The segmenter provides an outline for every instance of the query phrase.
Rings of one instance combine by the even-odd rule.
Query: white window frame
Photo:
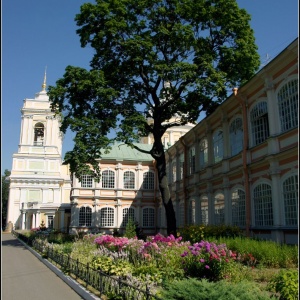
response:
[[[189,153],[189,174],[191,175],[195,173],[196,168],[195,163],[196,165],[195,147],[193,145],[191,148],[190,146]]]
[[[204,169],[207,166],[208,162],[208,143],[207,138],[205,138],[200,141],[199,149],[200,149],[199,159],[200,161],[200,169]]]
[[[107,189],[114,189],[115,187],[115,172],[111,170],[107,169],[109,170],[104,170],[102,173],[101,180],[102,184],[102,188]]]
[[[99,212],[100,214],[100,227],[114,227],[115,219],[115,209],[111,207],[107,206],[109,207],[102,207]]]
[[[215,132],[213,135],[213,145],[214,159],[214,163],[218,163],[219,162],[223,159],[224,153],[224,139],[223,130],[219,129],[215,131]]]
[[[298,224],[298,208],[299,210],[298,203],[299,200],[298,195],[298,176],[296,173],[295,175],[291,175],[284,180],[282,184],[283,197],[284,201],[285,223],[285,225],[290,226],[297,226]]]
[[[131,207],[125,207],[124,209],[123,207],[122,213],[122,217],[123,217],[122,221],[122,225],[120,226],[125,227],[126,227],[127,223],[128,223],[129,219],[132,219],[134,223],[135,221],[135,209]]]
[[[214,199],[214,224],[216,225],[220,225],[225,224],[225,201],[224,194],[221,192],[219,192],[215,194]]]
[[[151,207],[146,207],[142,209],[142,213],[143,221],[142,220],[143,227],[147,228],[151,228],[155,227],[155,209]]]
[[[260,101],[251,109],[250,116],[251,125],[252,133],[252,140],[253,146],[255,146],[259,144],[264,142],[269,136],[269,132],[268,111],[268,106],[266,101]]]
[[[281,127],[281,131],[284,132],[289,130],[298,126],[298,104],[299,100],[298,95],[298,79],[296,78],[290,80],[281,87],[277,93],[278,107],[280,121]]]
[[[240,188],[236,188],[232,190],[231,195],[232,216],[232,225],[242,227],[246,226],[246,196],[245,191]]]
[[[84,188],[92,188],[93,186],[93,178],[92,176],[87,174],[83,174],[82,176],[81,174],[81,187]]]
[[[82,227],[91,227],[92,223],[92,208],[88,206],[81,206],[79,209],[79,226]]]
[[[133,190],[135,189],[135,172],[131,171],[125,171],[123,175],[123,181],[124,189],[128,189]]]
[[[155,172],[149,171],[143,173],[143,189],[148,190],[154,190],[154,182],[155,178],[154,173]]]
[[[272,188],[270,184],[266,183],[259,183],[253,190],[254,215],[255,219],[255,226],[273,226],[273,214],[272,193]]]
[[[200,223],[204,225],[208,225],[209,220],[209,216],[208,201],[208,197],[205,195],[203,195],[200,200],[201,219]]]

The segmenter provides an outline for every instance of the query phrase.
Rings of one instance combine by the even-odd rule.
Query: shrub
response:
[[[235,262],[237,258],[237,254],[227,249],[225,244],[216,245],[215,243],[210,243],[207,241],[201,241],[200,243],[196,243],[188,247],[188,250],[181,254],[181,256],[183,259],[183,265],[186,275],[199,278],[205,278],[209,280],[215,281],[226,278],[229,279],[233,272],[234,265],[233,262]]]
[[[170,282],[165,284],[162,291],[158,294],[162,299],[175,300],[191,300],[189,299],[197,300],[233,300],[239,299],[248,300],[265,300],[270,299],[269,294],[265,291],[260,290],[257,285],[258,284],[247,282],[240,282],[236,284],[229,283],[225,281],[221,281],[216,283],[205,280],[198,280],[194,278],[191,278],[183,280]]]
[[[279,273],[272,278],[268,285],[268,289],[273,292],[279,293],[280,294],[280,298],[278,299],[285,300],[291,300],[298,299],[298,271],[296,270],[281,270]]]
[[[193,243],[199,242],[204,239],[211,238],[228,237],[232,237],[243,236],[242,232],[240,228],[236,226],[224,225],[188,225],[178,230],[179,233],[183,240],[192,242]]]

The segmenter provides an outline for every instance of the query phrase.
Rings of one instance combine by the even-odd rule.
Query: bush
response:
[[[243,234],[240,228],[236,226],[224,225],[188,225],[178,230],[181,237],[186,241],[190,241],[191,243],[195,243],[199,242],[204,239],[210,238],[231,237],[235,237],[242,236]]]
[[[272,278],[268,286],[268,289],[273,292],[279,293],[280,294],[280,298],[278,299],[285,300],[291,300],[298,299],[298,271],[296,270],[281,270],[279,273]]]
[[[174,300],[191,300],[189,299],[198,300],[234,300],[238,299],[249,300],[264,300],[271,299],[267,291],[263,291],[258,288],[257,284],[244,281],[236,284],[229,283],[225,281],[220,281],[216,283],[205,280],[197,280],[193,278],[183,280],[170,282],[164,285],[164,289],[160,292],[159,296],[163,299]]]

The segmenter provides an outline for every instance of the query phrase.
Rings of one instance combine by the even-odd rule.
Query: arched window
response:
[[[135,173],[131,171],[128,171],[124,172],[123,180],[124,182],[124,189],[135,189]]]
[[[273,214],[272,201],[271,186],[267,184],[259,184],[254,190],[253,196],[254,200],[255,223],[256,226],[272,226],[273,224]]]
[[[253,146],[257,145],[265,141],[269,136],[269,128],[268,117],[267,102],[263,101],[255,105],[250,114],[250,116],[252,131]]]
[[[143,175],[143,189],[150,190],[154,190],[154,173],[152,172],[145,172]]]
[[[34,128],[34,146],[43,146],[44,142],[44,125],[41,123],[37,123]]]
[[[230,124],[229,133],[230,139],[231,155],[233,156],[239,153],[243,148],[243,127],[242,120],[241,118],[237,118]]]
[[[180,161],[180,179],[183,179],[184,173],[184,154],[182,154],[184,153],[180,154],[180,159],[179,157]]]
[[[299,102],[298,95],[298,80],[296,79],[290,81],[282,87],[279,91],[277,96],[278,100],[279,112],[281,128],[282,132],[284,132],[290,129],[294,128],[298,126],[298,100]]]
[[[224,195],[221,193],[219,193],[215,195],[214,200],[214,208],[215,224],[217,225],[224,224],[225,222],[225,214],[224,210],[225,206]]]
[[[298,225],[298,200],[299,202],[298,193],[298,175],[294,175],[286,179],[283,183],[283,196],[284,200],[285,220],[285,224],[288,225]]]
[[[200,162],[200,169],[204,169],[206,166],[208,162],[208,144],[207,139],[202,139],[200,142],[200,156],[199,154]]]
[[[196,204],[195,200],[193,200],[189,202],[189,224],[193,224],[193,226],[196,222]]]
[[[189,173],[190,175],[194,173],[195,173],[195,147],[191,147],[189,150]]]
[[[102,182],[102,188],[115,188],[115,172],[111,170],[106,170],[102,172],[102,178],[101,176]]]
[[[231,196],[232,208],[232,225],[242,227],[246,225],[246,205],[245,192],[240,189],[236,189],[232,192]]]
[[[104,207],[106,208],[101,208],[100,213],[100,226],[103,227],[113,227],[114,225],[114,209],[110,207]]]
[[[208,198],[207,196],[203,196],[201,199],[200,203],[201,209],[201,224],[206,225],[207,225],[209,220],[208,217]]]
[[[143,208],[143,227],[154,227],[155,221],[155,212],[154,208]]]
[[[215,164],[223,159],[223,132],[220,130],[219,130],[215,132],[213,136],[213,141],[214,159]]]
[[[122,225],[124,227],[126,227],[127,224],[130,219],[133,221],[135,221],[135,209],[133,208],[124,208],[123,211],[122,216],[123,214],[123,218]]]
[[[79,210],[79,226],[85,226],[89,227],[91,226],[92,216],[92,209],[89,207],[81,207]]]

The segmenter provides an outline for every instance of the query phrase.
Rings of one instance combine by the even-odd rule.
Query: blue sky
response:
[[[34,98],[35,93],[41,91],[45,69],[47,65],[47,85],[55,85],[56,80],[62,77],[66,66],[71,65],[89,68],[89,62],[92,58],[93,48],[81,48],[79,37],[76,33],[75,15],[80,12],[80,6],[87,0],[1,0],[2,10],[2,46],[1,69],[2,73],[1,96],[1,176],[5,169],[12,170],[12,155],[17,152],[20,135],[21,113],[24,98]],[[252,18],[251,25],[254,31],[256,42],[263,64],[267,57],[273,58],[298,36],[298,0],[237,0],[240,7],[246,9]],[[64,138],[63,154],[72,148],[72,136],[68,134]]]

